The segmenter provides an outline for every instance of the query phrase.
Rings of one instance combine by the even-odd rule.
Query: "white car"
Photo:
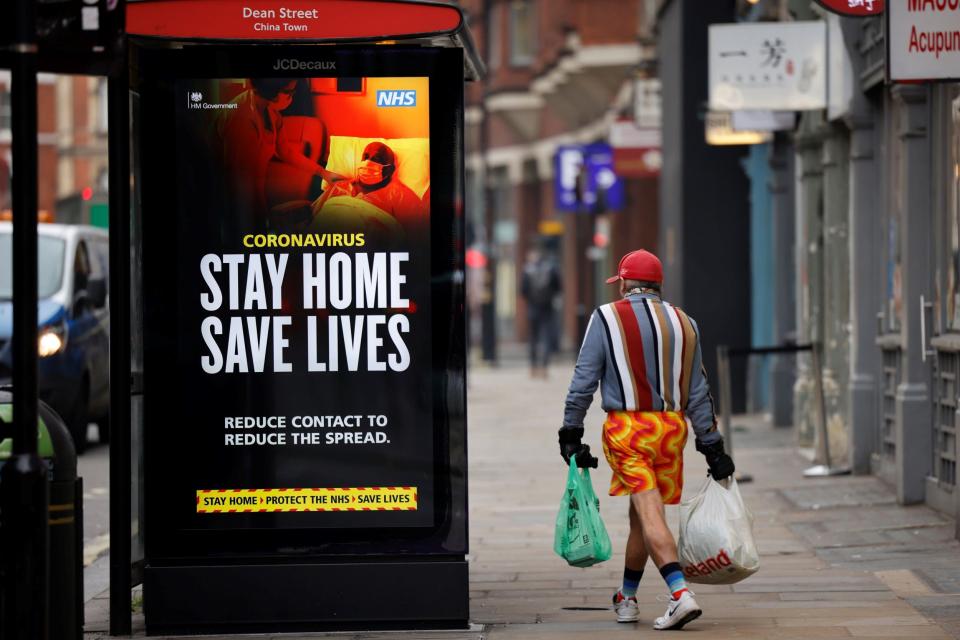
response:
[[[87,427],[90,422],[97,422],[101,443],[109,438],[109,307],[108,303],[109,261],[108,234],[97,227],[43,223],[38,225],[38,374],[40,397],[62,416],[72,433],[78,453],[87,446]],[[13,280],[16,276],[12,268],[12,224],[0,221],[0,384],[10,384],[12,371]]]

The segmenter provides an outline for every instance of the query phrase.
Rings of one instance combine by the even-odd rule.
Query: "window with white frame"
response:
[[[940,85],[936,89],[938,123],[947,135],[936,138],[937,149],[936,163],[942,192],[938,193],[938,207],[941,211],[938,236],[940,244],[935,276],[938,310],[937,326],[942,324],[944,331],[960,332],[960,87],[949,85]]]
[[[109,102],[108,95],[108,81],[104,78],[95,79],[97,83],[96,88],[96,117],[95,121],[96,133],[101,134],[108,134],[108,106]]]
[[[499,68],[502,63],[502,56],[503,40],[502,36],[503,22],[503,3],[493,3],[488,19],[487,25],[488,29],[487,38],[487,63],[490,70]]]
[[[536,10],[535,0],[510,0],[509,9],[509,28],[510,62],[511,66],[523,66],[530,65],[536,57],[537,45]]]
[[[654,34],[654,30],[656,22],[657,4],[657,0],[643,0],[641,4],[640,11],[638,12],[640,24],[638,26],[638,33],[645,37],[652,37]]]

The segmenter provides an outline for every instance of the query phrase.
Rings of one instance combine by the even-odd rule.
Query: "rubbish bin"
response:
[[[41,400],[38,404],[38,454],[47,461],[49,472],[49,537],[50,545],[49,568],[49,640],[81,640],[83,632],[83,596],[82,479],[77,476],[77,461],[74,443],[64,422],[57,413]],[[8,427],[12,424],[13,396],[10,388],[0,389],[0,422],[4,423],[0,435],[0,467],[10,456],[13,449]]]

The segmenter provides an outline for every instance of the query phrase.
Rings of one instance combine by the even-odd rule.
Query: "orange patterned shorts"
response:
[[[684,415],[678,412],[628,412],[610,411],[603,427],[603,451],[613,471],[609,494],[613,496],[628,495],[658,488],[664,504],[676,504],[680,502],[683,482],[683,450],[687,439],[688,427]]]

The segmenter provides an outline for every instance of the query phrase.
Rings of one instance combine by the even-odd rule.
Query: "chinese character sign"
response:
[[[813,110],[825,108],[827,96],[826,41],[825,23],[821,21],[787,23],[779,22],[740,24],[716,24],[709,27],[709,45],[710,109],[720,111],[733,111],[745,109],[790,110]]]

